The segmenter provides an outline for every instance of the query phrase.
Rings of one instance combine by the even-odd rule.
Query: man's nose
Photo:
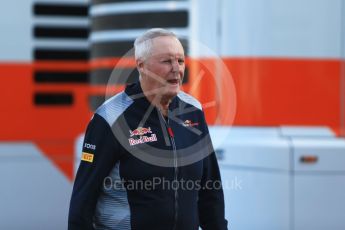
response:
[[[172,60],[172,71],[174,72],[178,72],[179,70],[179,65],[178,60],[174,60],[173,62]]]

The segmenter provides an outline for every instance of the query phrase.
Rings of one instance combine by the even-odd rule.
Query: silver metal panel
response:
[[[1,31],[0,46],[0,61],[13,62],[28,62],[32,60],[32,47],[33,39],[32,34],[33,22],[32,7],[34,0],[18,0],[16,1],[1,1],[0,13],[1,17],[0,24]]]
[[[265,171],[246,169],[237,169],[221,166],[221,173],[225,197],[225,213],[226,217],[229,222],[229,229],[244,230],[254,229],[257,230],[290,230],[290,195],[290,180],[288,172],[279,173],[277,172]]]
[[[290,170],[290,159],[291,153],[288,140],[279,138],[279,131],[275,128],[241,127],[210,127],[210,134],[213,142],[214,148],[218,156],[219,164],[244,167],[250,167],[267,169],[286,170],[284,171]]]
[[[70,197],[72,189],[72,185],[52,163],[44,156],[40,150],[30,143],[17,143],[0,143],[0,182],[1,186],[0,195],[0,229],[11,229],[15,230],[28,229],[51,229],[55,230],[67,229],[67,221]]]
[[[288,1],[276,0],[222,0],[221,13],[221,30],[222,36],[220,52],[222,56],[241,56],[246,57],[250,56],[261,57],[297,57],[320,58],[341,58],[341,0],[318,0],[308,1],[292,0]],[[208,4],[204,4],[204,8],[209,7]],[[208,16],[203,18],[208,21]]]
[[[294,230],[323,230],[327,229],[338,230],[345,230],[345,174],[314,174],[307,174],[299,173],[295,175],[294,184],[294,198],[293,202],[294,212]]]

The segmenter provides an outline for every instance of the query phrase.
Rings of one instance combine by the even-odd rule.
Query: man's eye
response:
[[[170,60],[163,60],[163,63],[170,63],[172,61]]]
[[[181,64],[185,63],[184,62],[184,59],[180,59],[177,61]]]

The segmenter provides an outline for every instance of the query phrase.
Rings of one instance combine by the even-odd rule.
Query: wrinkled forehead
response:
[[[151,40],[151,47],[150,51],[151,55],[156,56],[184,56],[184,50],[182,45],[178,39],[174,37],[168,36],[161,36],[155,38]]]

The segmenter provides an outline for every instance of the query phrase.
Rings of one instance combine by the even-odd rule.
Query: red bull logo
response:
[[[183,126],[186,127],[191,127],[199,125],[199,123],[194,123],[190,120],[186,120],[183,122]]]
[[[156,134],[153,134],[150,127],[146,128],[142,127],[140,127],[134,130],[130,130],[130,137],[128,140],[130,145],[133,146],[139,144],[143,144],[149,142],[153,142],[157,141],[157,137]],[[152,134],[149,136],[145,134],[147,134]],[[133,138],[134,137],[136,138]]]
[[[130,137],[137,136],[142,136],[149,133],[153,133],[152,132],[150,127],[146,128],[142,127],[138,127],[138,128],[132,131],[133,130],[128,131],[130,132]]]

